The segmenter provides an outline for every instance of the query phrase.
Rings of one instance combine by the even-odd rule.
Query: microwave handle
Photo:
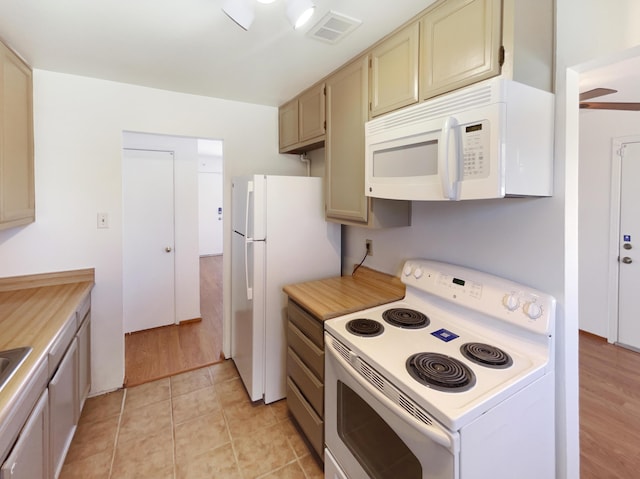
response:
[[[460,182],[459,180],[463,166],[463,161],[461,153],[458,125],[456,117],[448,117],[443,126],[440,139],[438,155],[438,169],[443,191],[445,198],[452,200],[460,200]],[[454,181],[451,181],[450,164],[449,156],[450,136],[452,132],[454,136],[456,173]]]

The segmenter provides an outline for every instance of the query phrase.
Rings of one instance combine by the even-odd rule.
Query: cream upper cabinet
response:
[[[417,102],[418,98],[419,39],[419,24],[416,22],[389,37],[371,50],[370,71],[370,116],[374,117]]]
[[[325,131],[325,90],[324,83],[312,87],[279,108],[279,148],[281,153],[297,153],[323,146]]]
[[[298,99],[296,98],[279,107],[279,147],[281,152],[298,142]]]
[[[501,0],[446,0],[420,18],[421,38],[420,95],[423,100],[500,74],[502,37],[501,27],[502,9]]]
[[[366,224],[368,219],[368,209],[367,198],[364,194],[364,125],[368,118],[368,56],[363,56],[338,71],[326,81],[326,98],[327,128],[325,150],[326,197],[325,201],[327,218],[357,222]]]
[[[326,80],[326,103],[327,127],[325,147],[325,180],[326,184],[325,207],[325,215],[328,220],[346,224],[374,227],[410,226],[410,202],[375,199],[364,196],[364,168],[365,152],[364,125],[368,118],[368,76],[369,56],[365,55],[342,68]]]
[[[325,95],[324,93],[325,87],[324,83],[307,91],[299,96],[298,100],[299,142],[305,142],[323,137],[325,134]]]
[[[17,55],[0,42],[0,211],[0,230],[33,222],[35,218],[33,127],[32,98],[32,71]]]

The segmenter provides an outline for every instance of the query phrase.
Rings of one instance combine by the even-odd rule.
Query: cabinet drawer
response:
[[[322,419],[315,413],[291,379],[287,377],[287,404],[289,409],[311,444],[320,457],[323,457],[323,443],[324,445],[323,428],[324,424]]]
[[[289,301],[288,306],[288,312],[289,320],[295,324],[304,334],[320,348],[323,349],[324,340],[323,337],[323,323],[315,318],[305,311],[293,301]]]
[[[318,347],[298,329],[295,325],[290,322],[288,325],[288,344],[302,360],[307,367],[322,381],[324,378],[324,351]]]
[[[323,406],[324,386],[304,364],[297,354],[289,347],[287,359],[287,374],[297,386],[307,400],[313,407],[320,417],[323,417]]]
[[[53,375],[57,368],[69,345],[75,336],[76,330],[76,312],[67,320],[65,325],[56,339],[48,354],[49,374],[50,378]]]

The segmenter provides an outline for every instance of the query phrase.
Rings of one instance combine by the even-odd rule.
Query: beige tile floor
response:
[[[93,398],[87,400],[61,474],[61,479],[119,479],[123,478],[184,479],[216,478],[231,479],[318,479],[323,477],[322,467],[289,417],[285,400],[268,405],[250,402],[232,361],[228,360],[212,366]]]

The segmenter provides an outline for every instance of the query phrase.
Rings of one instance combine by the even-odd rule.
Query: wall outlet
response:
[[[365,242],[366,248],[367,256],[373,256],[373,251],[372,240],[368,239],[366,239],[366,244]]]

